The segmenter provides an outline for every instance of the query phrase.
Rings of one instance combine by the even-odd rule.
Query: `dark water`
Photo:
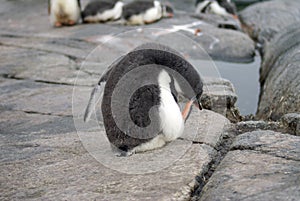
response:
[[[232,63],[216,61],[215,62],[221,76],[222,77],[229,80],[233,83],[236,93],[238,97],[237,105],[242,115],[255,114],[257,109],[258,100],[260,87],[259,81],[259,77],[260,57],[256,56],[254,62],[246,64],[240,63]]]

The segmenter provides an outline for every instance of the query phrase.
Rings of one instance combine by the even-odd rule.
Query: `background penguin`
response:
[[[123,2],[118,0],[97,0],[91,2],[87,5],[82,13],[82,17],[84,22],[90,23],[97,22],[105,22],[111,20],[116,20],[120,18],[122,14],[122,12]]]
[[[222,16],[232,16],[236,19],[238,19],[237,14],[236,7],[234,3],[229,0],[197,0],[196,3],[196,13],[210,13]]]
[[[50,16],[50,22],[52,26],[59,27],[65,25],[74,25],[80,20],[81,16],[81,7],[80,0],[48,0],[48,12]]]
[[[155,0],[153,1],[142,0],[138,0],[130,3],[129,3],[123,7],[123,12],[122,16],[128,25],[138,25],[149,24],[155,22],[159,20],[163,17],[173,17],[173,10],[170,6],[161,4],[160,1]]]
[[[98,84],[93,91],[87,108],[84,121],[87,121],[94,106],[95,102],[95,97],[101,93],[99,90],[102,83],[106,81],[101,108],[107,136],[112,146],[118,150],[121,155],[127,156],[137,152],[141,152],[158,148],[163,146],[167,142],[174,140],[182,134],[184,129],[184,122],[188,116],[193,103],[201,110],[199,99],[202,93],[203,84],[199,75],[192,65],[185,60],[179,53],[169,47],[154,43],[148,43],[138,47],[115,62],[101,78]],[[122,102],[124,96],[115,92],[118,83],[133,70],[139,70],[140,74],[136,75],[139,82],[143,82],[147,83],[150,79],[151,84],[143,85],[134,92],[130,98],[129,104]],[[135,125],[121,130],[114,119],[118,118],[122,120],[123,116],[117,117],[113,112],[114,108],[117,111],[122,110],[123,106],[125,110],[129,110],[130,118]],[[178,105],[178,98],[184,97],[189,100],[182,113]],[[129,79],[128,83],[121,86],[125,87],[125,91],[134,86],[133,79]],[[147,72],[146,69],[142,69],[137,68],[146,65],[151,65],[151,73]],[[192,91],[188,90],[180,80],[181,78],[191,86]],[[139,128],[149,127],[150,123],[153,129],[148,129],[147,132],[139,132]],[[117,99],[113,98],[113,92],[120,96]],[[165,66],[166,68],[156,68],[155,65]],[[127,126],[128,122],[120,122]],[[168,70],[168,68],[173,70],[175,74]],[[150,108],[152,117],[150,121]]]

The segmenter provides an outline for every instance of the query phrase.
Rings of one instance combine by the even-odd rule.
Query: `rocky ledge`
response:
[[[230,81],[217,77],[204,76],[205,90],[201,101],[205,109],[201,111],[193,110],[186,124],[186,128],[183,136],[161,149],[125,158],[117,158],[111,152],[103,128],[94,115],[88,124],[83,124],[82,119],[83,111],[92,88],[107,65],[100,59],[104,56],[100,54],[90,54],[98,45],[111,38],[113,34],[129,31],[133,27],[124,27],[112,24],[81,25],[56,29],[49,26],[46,9],[46,3],[38,0],[18,1],[4,0],[0,9],[1,20],[0,27],[0,99],[0,170],[0,200],[300,200],[300,155],[299,78],[299,57],[298,50],[299,28],[297,24],[287,28],[281,24],[271,35],[262,29],[273,25],[269,22],[262,26],[258,25],[272,19],[270,12],[263,12],[271,7],[271,2],[259,3],[249,7],[241,13],[242,20],[250,34],[250,37],[240,31],[218,28],[219,18],[211,24],[212,16],[202,20],[190,13],[181,11],[172,19],[167,19],[146,27],[137,27],[140,34],[146,28],[166,28],[186,36],[201,44],[208,54],[215,59],[226,61],[251,61],[254,55],[255,47],[253,40],[267,39],[262,52],[262,92],[258,115],[254,118],[241,117],[235,104],[238,98]],[[298,5],[297,1],[286,2],[274,1],[275,5],[286,10],[283,24],[287,25],[298,18],[291,13],[297,13]],[[126,44],[117,42],[105,47],[107,52],[114,51],[116,55],[135,45],[136,41],[125,33]],[[183,1],[174,1],[175,6],[180,7]],[[199,35],[195,35],[194,29],[200,29]],[[266,15],[261,22],[259,14]],[[186,56],[193,56],[191,51]],[[83,63],[91,57],[91,61]],[[250,15],[252,11],[257,15]]]

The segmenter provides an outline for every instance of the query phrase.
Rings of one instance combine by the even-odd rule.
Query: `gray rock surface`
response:
[[[299,136],[300,134],[300,114],[298,113],[291,113],[284,115],[280,120],[284,127],[286,127],[288,129],[289,133],[291,133]]]
[[[287,1],[283,0],[278,0],[274,1],[268,1],[252,5],[241,11],[239,16],[246,32],[255,40],[263,44],[265,41],[269,41],[279,32],[285,29],[285,27],[291,24],[295,23],[299,23],[300,19],[300,2],[297,0],[291,0]]]
[[[278,122],[270,122],[262,121],[257,121],[251,120],[253,121],[244,121],[236,123],[236,128],[238,132],[239,133],[241,134],[242,133],[259,130],[280,130],[281,126],[282,125]]]
[[[194,39],[196,41],[204,48],[213,59],[224,61],[233,62],[251,62],[254,60],[255,50],[255,46],[253,41],[245,34],[239,31],[232,30],[228,29],[214,28],[208,26],[199,27],[200,31],[199,36],[195,36]]]
[[[227,198],[253,200],[274,200],[284,198],[299,200],[299,137],[267,131],[255,133],[247,133],[239,136],[227,154],[236,133],[241,133],[256,126],[274,129],[265,122],[240,125],[238,132],[229,121],[239,121],[239,116],[235,107],[237,96],[231,83],[218,77],[210,78],[210,72],[204,72],[205,84],[205,92],[203,98],[203,105],[212,109],[199,111],[194,108],[187,121],[184,136],[160,149],[126,158],[118,158],[114,156],[106,139],[103,127],[95,118],[85,125],[82,120],[83,112],[93,85],[97,82],[100,75],[115,57],[131,49],[138,44],[138,40],[125,32],[137,28],[143,42],[151,38],[145,28],[167,28],[175,33],[179,32],[192,38],[195,28],[203,29],[203,35],[195,37],[211,55],[222,60],[251,60],[254,49],[253,41],[238,32],[223,30],[190,17],[191,13],[180,12],[172,19],[164,19],[155,24],[143,27],[124,27],[114,23],[110,24],[81,25],[56,29],[49,25],[46,1],[35,0],[21,1],[1,1],[0,14],[0,145],[0,200],[187,200],[194,198],[213,200]],[[282,119],[282,123],[293,129],[298,116],[288,115]],[[175,8],[181,8],[190,4],[191,0],[175,1]],[[178,50],[185,52],[189,44],[177,43]],[[215,34],[220,40],[219,44],[204,35]],[[121,32],[125,33],[123,42],[113,35]],[[189,50],[185,56],[194,58],[193,51]],[[231,41],[231,35],[242,38],[235,41]],[[116,39],[115,43],[103,43],[112,38]],[[234,57],[228,54],[221,55],[225,50],[231,53]],[[190,7],[181,10],[191,11]],[[204,53],[196,51],[196,55]],[[209,46],[215,46],[210,51]],[[83,5],[89,1],[84,0]],[[207,57],[205,53],[201,56]],[[240,42],[245,39],[245,43]]]
[[[299,23],[286,27],[286,29],[278,34],[264,47],[263,60],[262,62],[260,79],[261,85],[261,94],[257,114],[258,118],[277,120],[279,120],[281,116],[287,113],[300,113],[300,84],[299,75],[300,77],[299,60],[300,56],[299,51],[300,45],[299,41],[300,37],[300,28]]]
[[[237,98],[234,87],[230,81],[222,78],[215,78],[208,77],[204,78],[204,91],[202,97],[201,95],[201,100],[202,106],[206,109],[212,110],[225,116],[231,121],[233,122],[237,122],[241,120],[241,117],[238,110],[235,105]]]
[[[298,200],[300,196],[300,168],[300,149],[299,138],[291,135],[271,132],[272,131],[258,131],[243,134],[238,136],[232,147],[230,152],[226,156],[216,170],[203,190],[199,200]]]

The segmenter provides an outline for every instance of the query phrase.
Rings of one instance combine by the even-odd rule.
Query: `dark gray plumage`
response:
[[[84,22],[104,22],[110,20],[115,20],[121,17],[123,3],[119,0],[95,0],[91,2],[87,4],[87,5],[82,12],[82,17]],[[119,8],[115,7],[117,3],[120,4]],[[104,12],[108,12],[105,15],[104,14]],[[100,16],[101,15],[102,15],[104,16]]]
[[[107,73],[102,76],[98,85],[106,81],[101,108],[103,116],[104,124],[107,136],[112,145],[125,153],[125,155],[138,146],[149,141],[161,133],[161,129],[158,107],[161,103],[160,89],[158,80],[158,76],[162,70],[155,67],[166,67],[178,73],[184,80],[188,82],[194,92],[185,94],[187,98],[192,99],[196,94],[198,99],[202,92],[203,84],[197,72],[192,65],[188,62],[178,53],[174,50],[164,45],[153,43],[148,43],[138,47],[120,59],[111,66]],[[143,82],[144,84],[135,91],[131,96],[128,103],[118,100],[124,100],[123,95],[115,94],[117,85],[121,82],[122,79],[135,70],[141,68],[138,75],[133,74],[125,84],[124,89],[124,94],[138,83]],[[135,126],[127,127],[126,131],[120,129],[116,122],[116,117],[113,113],[113,109],[118,111],[124,107],[128,107],[130,117]],[[176,75],[170,71],[171,82],[169,87],[176,103],[177,101],[177,92],[175,88],[174,79],[177,79]],[[148,133],[139,133],[139,128],[147,127],[150,123],[153,129],[147,129]],[[143,69],[144,66],[149,67],[154,69],[150,73]],[[149,118],[150,112],[151,108],[151,119]],[[128,126],[125,121],[124,126]],[[118,108],[112,108],[113,105]],[[121,120],[123,117],[119,117]],[[119,95],[120,97],[116,99]]]

